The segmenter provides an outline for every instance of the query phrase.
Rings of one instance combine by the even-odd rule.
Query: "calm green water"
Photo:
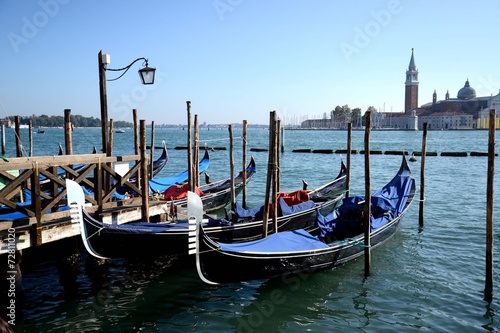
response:
[[[425,225],[421,230],[418,225],[418,202],[414,202],[395,237],[372,253],[371,277],[364,278],[362,259],[331,270],[302,276],[288,283],[276,280],[209,286],[199,280],[192,261],[185,258],[152,258],[150,262],[136,262],[129,260],[111,260],[106,269],[98,274],[87,271],[83,263],[75,284],[61,284],[54,257],[39,260],[23,272],[24,301],[20,310],[24,318],[16,326],[16,332],[316,332],[500,332],[500,263],[499,238],[500,200],[494,201],[495,245],[494,301],[490,304],[484,303],[486,191],[487,157],[444,157],[438,156],[426,158],[426,182]],[[341,156],[337,154],[312,154],[292,153],[291,149],[346,149],[346,133],[341,131],[287,131],[285,135],[285,153],[281,155],[282,190],[299,189],[303,178],[312,189],[338,174]],[[487,151],[488,135],[487,131],[430,131],[427,144],[427,151]],[[421,151],[422,132],[376,131],[371,133],[371,150]],[[396,173],[401,157],[388,155],[371,155],[371,181],[373,190],[382,185]],[[266,176],[267,152],[255,152],[258,173],[248,186],[249,204],[262,205]],[[63,129],[47,129],[44,134],[33,134],[35,155],[57,155],[57,143],[64,143]],[[93,146],[101,147],[100,129],[76,129],[73,136],[75,153],[90,153]],[[210,177],[214,180],[229,176],[229,151],[216,150],[211,153]],[[364,156],[357,154],[352,156],[351,194],[364,194]],[[186,145],[187,132],[180,129],[156,130],[155,145],[165,140],[169,148]],[[229,147],[228,130],[212,130],[200,132],[200,143],[209,147]],[[186,151],[169,149],[169,162],[159,177],[186,169]],[[115,154],[131,154],[133,150],[133,132],[129,129],[115,137]],[[247,148],[267,148],[267,129],[249,129]],[[236,170],[241,169],[241,131],[234,129]],[[363,150],[364,131],[354,131],[352,149]],[[8,156],[15,152],[12,130],[7,130]],[[500,165],[496,158],[495,193],[500,191]],[[410,165],[420,187],[420,161]],[[26,148],[28,135],[25,129],[22,138]]]

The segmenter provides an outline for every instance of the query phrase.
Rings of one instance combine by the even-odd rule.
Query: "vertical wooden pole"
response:
[[[73,154],[72,143],[72,134],[71,113],[71,109],[65,109],[64,112],[64,119],[65,139],[66,155],[71,155]]]
[[[229,133],[229,146],[230,144],[229,151],[230,173],[230,185],[231,205],[231,211],[235,211],[235,189],[234,168],[234,158],[233,154],[234,154],[233,148],[234,150],[233,133],[232,126],[230,123],[228,127]]]
[[[16,156],[18,157],[22,157],[22,146],[20,132],[20,118],[19,116],[15,116],[15,130],[16,148]]]
[[[141,181],[142,203],[141,212],[143,221],[149,222],[149,190],[148,171],[148,167],[146,151],[146,125],[145,120],[140,120],[140,144],[141,166],[140,170],[141,174]]]
[[[99,82],[100,96],[101,120],[102,150],[107,156],[111,156],[107,150],[108,144],[107,139],[108,141],[108,113],[107,102],[106,79],[106,69],[107,65],[103,61],[104,52],[101,50],[98,55]]]
[[[107,143],[108,147],[107,148],[108,156],[112,156],[113,152],[114,136],[114,121],[113,119],[109,119],[109,139]]]
[[[3,122],[1,125],[1,138],[2,154],[3,156],[6,155],[6,151],[5,134],[5,125]]]
[[[276,189],[276,195],[280,190],[280,157],[279,150],[281,139],[280,141],[281,125],[281,120],[277,118],[276,123],[276,136],[275,140],[276,150],[276,156],[275,177]]]
[[[424,214],[425,192],[425,172],[426,152],[427,132],[428,128],[428,124],[424,121],[423,126],[422,151],[421,154],[421,161],[420,184],[420,192],[419,215],[419,226],[423,228],[424,222]]]
[[[278,231],[277,215],[278,215],[277,195],[279,186],[278,183],[278,160],[279,152],[278,154],[279,148],[278,142],[279,134],[279,123],[277,117],[276,111],[273,111],[273,143],[271,151],[273,155],[272,161],[272,192],[273,224],[273,228],[275,233],[279,232]]]
[[[152,121],[151,126],[151,133],[150,152],[150,166],[149,171],[150,169],[150,176],[149,174],[150,179],[153,179],[154,177],[154,154],[155,146],[154,142],[155,132],[155,123],[156,122]]]
[[[269,149],[267,171],[267,175],[265,193],[265,198],[263,214],[263,237],[267,237],[268,231],[269,204],[270,198],[270,193],[272,174],[272,163],[273,163],[272,159],[273,155],[271,151],[274,144],[274,137],[273,139],[274,132],[273,119],[274,121],[273,111],[270,112],[269,129]]]
[[[133,109],[133,117],[134,135],[134,149],[135,155],[139,155],[139,140],[138,117],[138,113],[137,109]]]
[[[247,176],[246,172],[247,162],[246,163],[247,157],[246,155],[247,151],[247,126],[248,128],[247,120],[243,120],[242,141],[242,156],[243,172],[242,177],[243,175],[242,183],[243,181],[242,198],[242,204],[243,208],[247,208],[246,202],[247,198],[246,199],[247,194],[246,187],[246,180]]]
[[[199,178],[199,131],[198,116],[196,113],[194,116],[194,139],[193,164],[193,180],[194,188],[199,187],[200,183]]]
[[[493,225],[493,215],[494,193],[494,173],[495,151],[495,129],[496,115],[495,109],[490,109],[489,128],[488,155],[487,187],[486,225],[486,274],[485,283],[484,300],[491,303],[493,299],[493,232],[494,234]]]
[[[348,123],[347,148],[347,159],[346,164],[347,162],[346,169],[347,167],[346,174],[346,197],[349,197],[350,193],[350,180],[351,164],[351,160],[352,140],[352,123]]]
[[[33,155],[33,141],[32,124],[32,120],[29,120],[29,156],[32,157]]]
[[[192,191],[194,190],[193,177],[192,150],[191,128],[191,103],[190,101],[186,101],[187,111],[187,124],[188,128],[187,143],[188,171],[188,188],[191,192]]]
[[[139,140],[139,125],[138,112],[137,108],[132,110],[133,114],[133,118],[134,134],[134,151],[135,155],[140,155]],[[141,181],[141,172],[137,172],[136,182],[138,187],[140,187]]]
[[[285,127],[283,126],[281,126],[281,141],[280,139],[281,145],[281,153],[284,153],[285,149]]]
[[[370,247],[370,231],[371,225],[370,221],[371,209],[371,192],[370,169],[370,141],[371,119],[371,111],[367,111],[365,115],[366,116],[365,137],[364,141],[365,151],[365,200],[364,217],[365,229],[364,236],[365,240],[364,244],[365,264],[365,277],[368,277],[370,274],[371,254]]]

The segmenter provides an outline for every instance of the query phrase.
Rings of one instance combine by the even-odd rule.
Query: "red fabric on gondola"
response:
[[[279,198],[283,198],[285,202],[288,206],[292,206],[304,202],[309,201],[309,196],[306,190],[297,190],[297,191],[289,192],[278,192],[277,195],[277,201],[279,202]],[[278,216],[282,216],[282,213],[280,205],[278,204]],[[272,212],[272,206],[270,202],[270,212]]]
[[[283,198],[288,205],[291,206],[304,202],[308,201],[309,200],[309,196],[306,190],[298,190],[297,191],[291,192],[279,192],[277,195],[277,199],[282,198]]]
[[[187,183],[183,185],[179,185],[175,184],[169,187],[162,193],[163,197],[163,200],[174,200],[183,198],[187,197],[188,188],[188,184]],[[204,194],[197,186],[195,189],[195,193],[199,196],[204,196]]]

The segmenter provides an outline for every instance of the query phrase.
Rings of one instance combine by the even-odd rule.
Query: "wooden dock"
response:
[[[140,155],[106,157],[105,153],[81,155],[19,158],[8,159],[8,161],[0,160],[0,177],[5,185],[0,190],[0,202],[9,212],[18,214],[18,218],[0,221],[0,255],[6,253],[12,245],[9,239],[15,234],[16,250],[21,250],[79,235],[79,225],[71,225],[66,199],[66,187],[65,178],[72,179],[89,190],[90,195],[86,195],[86,201],[92,205],[86,209],[97,218],[110,223],[120,223],[141,220],[165,221],[169,203],[158,201],[150,201],[148,188],[144,194],[139,180],[131,183],[128,179],[134,174],[148,175],[140,170],[149,164],[143,162]],[[114,201],[113,196],[122,185],[130,188],[134,193],[134,198]],[[122,176],[114,170],[114,165],[129,163],[130,169]],[[30,192],[31,201],[27,201],[25,195]],[[147,160],[149,155],[143,155]]]

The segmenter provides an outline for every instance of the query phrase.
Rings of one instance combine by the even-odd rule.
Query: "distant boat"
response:
[[[45,133],[45,130],[38,130],[37,133],[41,134]]]
[[[125,133],[125,130],[120,128],[119,128],[115,130],[115,133]]]

